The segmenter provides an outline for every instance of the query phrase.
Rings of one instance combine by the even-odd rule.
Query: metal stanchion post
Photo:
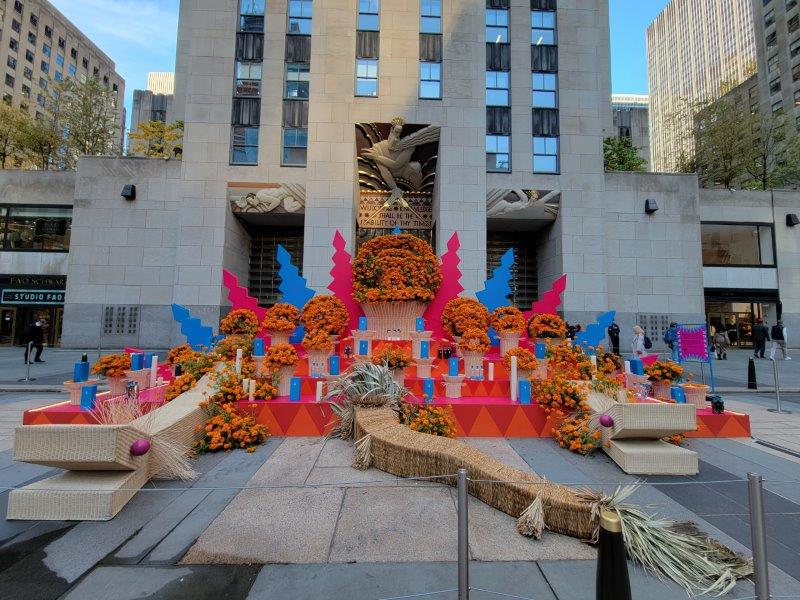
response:
[[[469,600],[469,559],[468,536],[468,475],[466,469],[462,468],[458,470],[458,600]]]
[[[770,600],[768,573],[768,563],[766,549],[766,535],[763,500],[763,478],[759,475],[752,473],[748,473],[748,487],[750,520],[754,569],[755,591],[757,600]]]
[[[35,378],[30,378],[30,371],[31,355],[33,346],[33,342],[28,342],[27,346],[26,359],[26,377],[18,380],[20,382],[35,381]]]
[[[774,379],[775,384],[776,404],[776,409],[768,409],[768,411],[780,414],[791,414],[791,411],[783,410],[781,406],[780,389],[778,370],[778,362],[773,359]]]

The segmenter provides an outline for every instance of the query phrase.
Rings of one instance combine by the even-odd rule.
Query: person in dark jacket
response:
[[[664,331],[663,339],[665,343],[669,348],[671,352],[671,357],[672,361],[677,362],[679,361],[678,352],[678,340],[677,323],[671,322],[668,329]]]
[[[23,340],[25,346],[25,350],[24,354],[25,364],[28,364],[29,360],[29,344],[32,344],[32,347],[36,349],[36,354],[33,362],[41,363],[46,361],[41,359],[44,341],[44,335],[43,324],[41,320],[38,320],[26,329]]]
[[[611,349],[613,354],[619,355],[620,329],[614,320],[607,330],[609,338],[611,342]]]
[[[778,320],[775,326],[772,327],[771,331],[772,345],[770,353],[770,359],[774,360],[777,349],[780,349],[782,356],[785,361],[791,360],[791,357],[788,356],[787,347],[788,336],[787,329],[784,325],[782,320]]]
[[[752,337],[754,345],[754,357],[759,358],[765,358],[765,354],[766,342],[771,340],[768,328],[764,324],[762,319],[757,319],[752,331]]]

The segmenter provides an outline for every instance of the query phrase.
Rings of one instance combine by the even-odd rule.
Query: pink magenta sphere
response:
[[[147,453],[151,449],[151,444],[149,440],[145,439],[136,439],[132,444],[130,450],[130,454],[134,456],[141,456]]]
[[[612,427],[614,424],[614,420],[612,416],[607,414],[603,414],[602,416],[601,414],[599,421],[602,426],[608,428],[608,427]]]

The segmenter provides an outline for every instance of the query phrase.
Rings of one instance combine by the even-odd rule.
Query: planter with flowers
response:
[[[509,350],[518,347],[520,338],[525,328],[526,322],[523,313],[518,309],[510,306],[497,308],[491,315],[490,320],[491,325],[497,333],[500,340],[500,352],[501,356],[505,356]]]
[[[220,322],[220,332],[230,336],[231,334],[238,335],[253,336],[259,331],[259,323],[257,315],[252,311],[248,309],[236,309],[227,314]]]
[[[290,337],[300,323],[300,311],[294,305],[286,303],[278,303],[267,310],[261,326],[270,337],[271,345],[275,345],[281,343],[288,343]]]
[[[405,368],[412,364],[413,361],[409,353],[403,347],[392,345],[385,345],[381,349],[372,359],[373,364],[380,365],[385,364],[390,370],[394,379],[400,386],[404,385],[405,376],[404,374]]]
[[[531,318],[528,324],[528,332],[529,338],[541,342],[551,342],[558,339],[565,339],[567,332],[566,322],[557,315],[544,313],[535,315]]]
[[[343,334],[349,321],[349,315],[343,302],[334,296],[330,295],[317,295],[307,302],[300,313],[300,322],[307,331],[322,332],[333,339]]]
[[[278,395],[283,396],[288,396],[290,392],[291,379],[299,359],[297,352],[294,347],[289,344],[279,344],[270,347],[265,352],[264,363],[264,367],[269,374],[273,376],[273,383],[277,383]]]
[[[706,408],[708,405],[706,397],[710,389],[709,385],[686,382],[682,387],[683,387],[687,403],[694,404],[698,409]]]
[[[442,313],[442,326],[445,333],[452,337],[456,344],[458,355],[461,356],[460,340],[466,331],[471,329],[488,330],[490,319],[488,311],[480,302],[471,298],[458,297],[447,302]]]
[[[313,377],[325,377],[328,373],[328,358],[333,350],[334,344],[327,332],[323,330],[315,330],[313,331],[308,331],[302,341],[302,347],[307,351],[308,355],[309,375]]]
[[[428,243],[410,234],[397,234],[374,238],[361,246],[353,265],[353,298],[360,303],[369,323],[370,330],[375,330],[379,339],[404,339],[410,331],[415,329],[416,319],[424,314],[428,303],[433,299],[442,282],[439,260]]]
[[[131,367],[131,358],[129,354],[125,353],[119,354],[112,354],[101,357],[92,367],[92,373],[101,375],[107,378],[112,397],[121,396],[126,393],[126,383],[127,385],[126,373]]]
[[[470,328],[464,332],[458,344],[464,359],[464,369],[466,377],[471,378],[483,378],[483,359],[485,354],[490,350],[491,346],[490,339],[485,331],[477,328]]]
[[[660,400],[669,401],[671,400],[670,386],[680,380],[684,370],[683,367],[671,361],[657,361],[645,368],[645,373],[652,384],[652,392],[654,397]]]
[[[535,357],[534,353],[527,349],[518,347],[510,349],[503,358],[502,363],[507,370],[511,373],[511,361],[512,357],[517,357],[517,371],[519,379],[531,379],[535,378],[540,379],[546,378],[547,374],[547,365],[545,360],[541,364]]]

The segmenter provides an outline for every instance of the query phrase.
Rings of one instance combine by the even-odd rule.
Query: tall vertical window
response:
[[[421,0],[421,13],[420,32],[437,34],[442,33],[441,20],[441,0]]]
[[[510,73],[507,71],[486,71],[486,106],[509,106],[509,77]]]
[[[358,59],[356,66],[356,96],[365,96],[376,97],[378,94],[378,60],[370,59]]]
[[[531,41],[533,45],[556,45],[556,13],[553,11],[541,11],[535,10],[531,12],[532,26],[532,39]]]
[[[288,13],[288,24],[287,33],[291,34],[310,35],[312,22],[312,0],[289,0]]]
[[[307,153],[308,137],[306,128],[285,128],[283,134],[283,150],[282,165],[287,166],[305,166],[307,162]]]
[[[486,41],[493,43],[508,43],[509,39],[509,13],[508,9],[486,9]]]
[[[254,165],[258,163],[259,127],[254,127],[233,126],[232,129],[232,146],[231,161],[233,164]]]
[[[285,98],[292,99],[309,99],[309,78],[310,64],[306,63],[286,63],[286,79]]]
[[[557,108],[557,74],[553,73],[540,73],[534,72],[532,75],[533,92],[532,97],[532,106],[535,108]]]
[[[486,151],[487,171],[494,172],[508,172],[511,170],[510,165],[510,136],[504,135],[486,135]]]
[[[261,62],[241,61],[236,61],[236,76],[235,91],[238,96],[260,96],[263,68]]]
[[[236,53],[231,136],[230,163],[240,165],[258,165],[260,110],[260,100],[263,71],[263,43],[265,0],[239,0],[239,18],[236,45]],[[88,69],[88,61],[84,60],[84,67]]]
[[[557,173],[559,169],[558,159],[559,149],[559,141],[558,137],[533,137],[533,171],[539,173]]]
[[[264,29],[265,0],[241,0],[240,5],[239,31],[244,32],[262,33]]]
[[[420,62],[420,98],[431,99],[441,99],[441,63],[435,62]]]
[[[359,7],[357,27],[358,30],[367,31],[379,31],[379,25],[380,0],[359,0]]]

